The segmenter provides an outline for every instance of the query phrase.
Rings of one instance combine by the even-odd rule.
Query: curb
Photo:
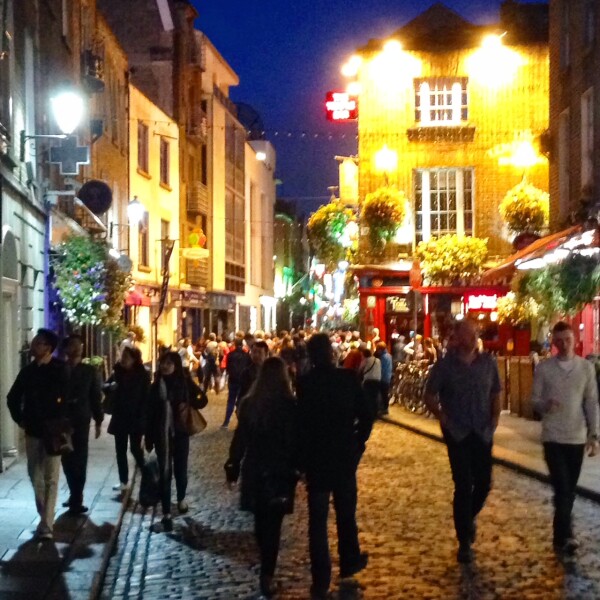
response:
[[[523,475],[537,480],[545,484],[550,485],[550,481],[549,476],[536,470],[522,465],[513,461],[497,457],[493,457],[493,463],[512,470]],[[442,435],[430,433],[412,425],[407,424],[389,417],[379,419],[383,422],[401,428],[410,432],[443,444],[444,442]],[[600,493],[585,487],[577,485],[576,492],[579,496],[600,504]]]
[[[121,507],[117,521],[112,531],[109,539],[105,545],[103,551],[100,569],[95,574],[92,583],[89,596],[89,600],[98,600],[103,587],[109,562],[112,556],[118,540],[124,516],[133,492],[139,470],[136,465],[132,475],[131,484],[125,493],[122,500]]]

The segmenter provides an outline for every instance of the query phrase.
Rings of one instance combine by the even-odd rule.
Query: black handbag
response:
[[[299,478],[297,471],[290,469],[284,470],[265,470],[261,472],[259,484],[259,500],[262,505],[274,509],[280,509],[289,512],[293,506],[296,485]]]
[[[43,436],[44,447],[47,454],[51,456],[62,456],[68,454],[73,451],[73,445],[72,440],[73,428],[68,418],[57,418],[49,420],[44,423]]]
[[[160,501],[160,486],[159,465],[156,457],[152,456],[151,458],[147,459],[142,469],[142,473],[141,478],[139,494],[139,504],[145,508],[154,506]]]

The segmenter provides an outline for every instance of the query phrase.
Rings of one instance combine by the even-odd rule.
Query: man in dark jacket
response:
[[[63,362],[51,357],[58,343],[58,335],[47,329],[39,329],[31,344],[31,351],[34,361],[26,366],[20,371],[7,396],[9,410],[14,421],[25,430],[26,449],[28,473],[34,489],[36,505],[40,520],[35,536],[43,540],[52,540],[53,534],[54,516],[60,471],[60,456],[49,455],[44,444],[44,433],[48,424],[66,416],[67,373]]]
[[[249,354],[243,350],[243,338],[237,337],[233,340],[234,349],[227,354],[226,359],[226,369],[228,376],[228,398],[225,417],[222,427],[227,428],[235,407],[236,407],[240,398],[242,377],[245,370],[252,363]]]
[[[356,471],[374,422],[355,372],[335,368],[330,340],[326,334],[317,334],[312,336],[307,345],[308,352],[313,368],[298,380],[297,391],[300,420],[300,436],[302,443],[302,468],[306,474],[308,493],[309,523],[309,546],[311,562],[312,584],[311,592],[314,599],[327,597],[331,576],[331,563],[327,531],[327,522],[330,496],[333,495],[338,532],[338,548],[340,559],[340,574],[342,578],[350,577],[364,568],[367,563],[367,554],[360,552],[356,519],[357,492]]]
[[[70,418],[73,428],[72,440],[73,444],[73,451],[62,457],[62,464],[70,492],[70,498],[62,505],[69,508],[70,513],[83,513],[88,511],[87,507],[83,505],[83,491],[86,480],[90,423],[93,415],[95,423],[95,435],[96,439],[100,436],[103,417],[101,384],[99,374],[94,367],[82,362],[83,352],[83,339],[78,335],[72,335],[65,339],[64,350],[67,360],[67,369],[69,376],[67,403]]]

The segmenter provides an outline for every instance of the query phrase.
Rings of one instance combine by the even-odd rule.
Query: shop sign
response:
[[[326,114],[329,121],[339,122],[352,121],[358,119],[358,102],[357,97],[353,96],[346,92],[336,91],[327,92],[326,99]]]
[[[409,313],[410,309],[406,297],[402,296],[396,296],[392,297],[388,297],[386,303],[387,301],[387,312],[402,313]]]
[[[468,295],[466,301],[466,307],[467,311],[493,311],[497,310],[497,304],[498,298],[497,294],[490,295],[486,294],[481,294],[477,295]]]

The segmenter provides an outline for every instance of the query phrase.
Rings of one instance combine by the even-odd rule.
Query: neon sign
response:
[[[337,122],[352,121],[358,119],[358,102],[357,97],[351,95],[346,92],[337,92],[333,91],[326,94],[326,114],[328,120]]]
[[[497,304],[498,298],[497,294],[491,295],[482,294],[478,295],[471,295],[467,296],[467,300],[466,307],[468,311],[493,311],[497,310]]]

